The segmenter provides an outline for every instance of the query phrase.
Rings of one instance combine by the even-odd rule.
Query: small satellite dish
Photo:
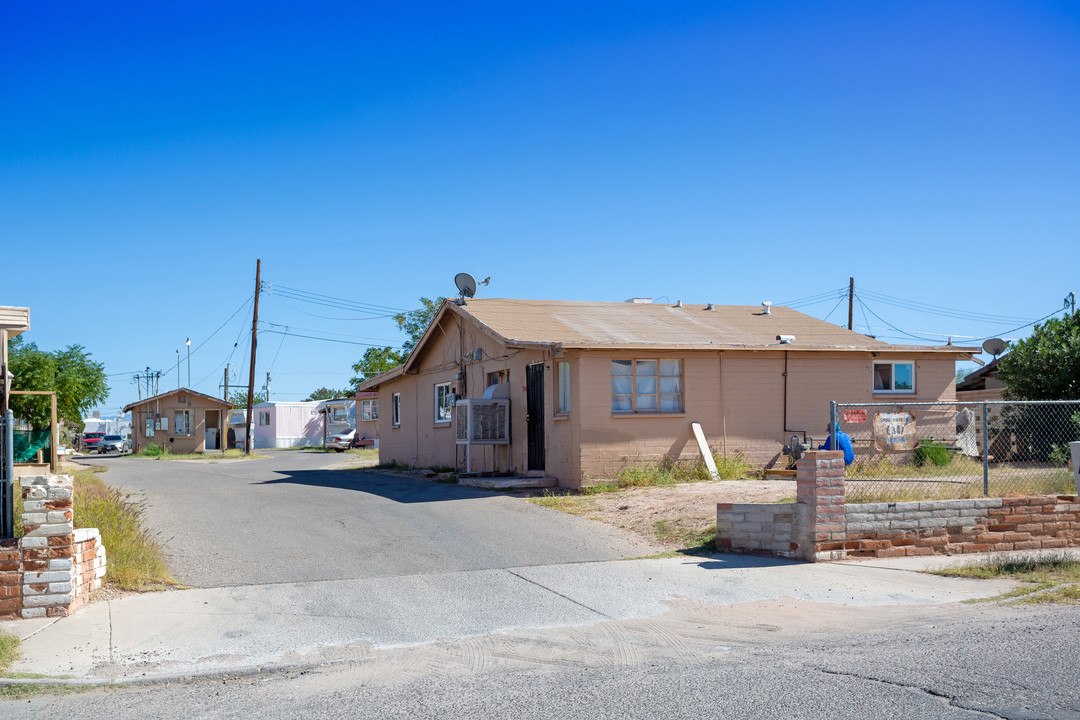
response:
[[[469,273],[458,273],[455,277],[455,283],[461,295],[462,300],[467,297],[472,298],[476,291],[477,284],[475,279]]]
[[[995,357],[1000,354],[1005,350],[1006,345],[1005,341],[999,338],[993,338],[985,341],[982,345],[984,351],[995,356]]]

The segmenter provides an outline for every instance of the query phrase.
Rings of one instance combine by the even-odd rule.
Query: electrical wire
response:
[[[934,305],[917,301],[903,299],[866,289],[861,287],[859,292],[869,299],[885,304],[900,308],[923,313],[990,324],[1006,322],[1024,321],[1028,318],[961,310]]]
[[[370,347],[385,347],[381,344],[364,343],[346,340],[305,335],[294,333],[288,333],[292,337],[305,338],[309,339],[346,344]],[[259,333],[284,334],[280,331],[274,330],[260,330]],[[391,348],[394,349],[401,349],[399,348]]]
[[[396,316],[396,314],[372,316],[368,317],[341,317],[327,316],[306,311],[296,307],[286,302],[280,296],[273,294],[268,295],[286,307],[302,314],[322,319],[341,321],[361,321],[382,319]]]
[[[841,297],[829,313],[825,316],[824,321],[828,321],[829,318],[842,303],[845,297]]]
[[[893,330],[900,333],[905,336],[927,342],[940,342],[939,340],[924,337],[907,332],[891,324],[876,313],[864,303],[859,294],[856,294],[854,299],[859,303],[863,310],[868,312]]]
[[[1017,331],[1042,322],[1052,317],[1062,311],[1062,309],[1058,309],[1041,318],[1009,330],[992,335],[980,338],[974,338],[973,341],[985,340],[1010,334]]]
[[[296,295],[308,296],[347,305],[353,305],[361,307],[371,308],[379,311],[408,312],[403,309],[351,300],[329,296],[279,285],[275,286],[269,283],[267,284],[271,291],[275,290],[284,291]]]

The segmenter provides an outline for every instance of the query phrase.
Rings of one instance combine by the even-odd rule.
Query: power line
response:
[[[352,305],[370,308],[380,311],[406,312],[408,311],[403,309],[351,300],[329,296],[279,285],[276,286],[267,282],[268,292],[272,293],[276,290],[279,290],[296,295],[308,296],[347,305]]]
[[[992,323],[1026,321],[1027,318],[969,311],[938,306],[918,301],[908,300],[861,288],[859,292],[869,299],[896,307],[917,312],[977,322]]]
[[[940,342],[934,339],[923,337],[905,331],[893,325],[885,320],[871,309],[867,307],[859,295],[855,295],[855,300],[858,301],[863,310],[868,312],[889,327],[905,336],[920,340],[926,342]]]
[[[383,319],[393,317],[397,314],[377,315],[366,317],[341,317],[327,316],[306,311],[296,307],[288,303],[278,295],[270,293],[268,295],[278,302],[296,312],[313,317],[324,319],[339,321],[361,321]]]
[[[370,347],[386,347],[381,344],[364,343],[346,340],[305,335],[294,333],[288,333],[292,337],[305,338],[309,339],[346,344]],[[285,334],[280,331],[274,330],[261,330],[260,333]],[[396,350],[400,350],[400,348],[391,348]]]

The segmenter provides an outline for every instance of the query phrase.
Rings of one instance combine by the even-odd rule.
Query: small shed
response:
[[[275,402],[269,401],[253,405],[254,423],[253,448],[319,447],[323,444],[323,419],[318,410],[320,401],[294,402]],[[244,422],[242,418],[239,423],[242,429]]]
[[[132,450],[138,452],[149,445],[159,445],[174,453],[192,453],[221,450],[224,439],[224,434],[231,405],[227,401],[185,388],[180,388],[129,404],[122,411],[132,413]]]

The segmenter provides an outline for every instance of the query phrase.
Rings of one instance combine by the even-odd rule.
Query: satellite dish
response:
[[[463,299],[467,297],[472,298],[475,293],[477,285],[476,280],[469,273],[458,273],[455,277],[455,283]]]
[[[995,357],[1000,354],[1005,350],[1006,345],[1005,341],[999,338],[993,338],[985,341],[982,345],[984,351],[995,356]]]

